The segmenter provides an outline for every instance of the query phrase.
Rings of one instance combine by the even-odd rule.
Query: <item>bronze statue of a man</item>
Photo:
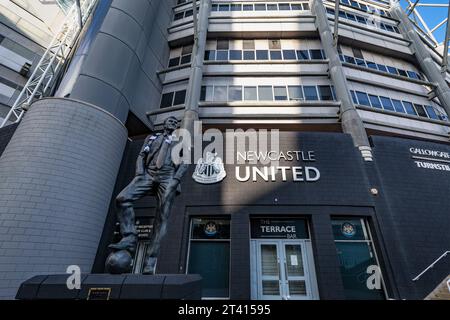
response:
[[[188,166],[184,164],[175,163],[171,153],[175,144],[173,141],[173,132],[177,129],[178,121],[175,117],[168,117],[164,123],[164,133],[149,135],[145,140],[138,157],[136,165],[136,176],[128,186],[120,192],[116,199],[116,203],[118,210],[118,217],[120,224],[120,231],[122,238],[118,243],[108,246],[115,250],[126,250],[131,253],[135,252],[137,243],[137,234],[135,224],[135,214],[133,208],[133,203],[147,194],[156,195],[157,201],[157,205],[151,242],[146,255],[143,274],[153,274],[156,264],[156,260],[160,247],[160,243],[166,232],[168,219],[176,194],[180,192],[180,181],[186,171]]]

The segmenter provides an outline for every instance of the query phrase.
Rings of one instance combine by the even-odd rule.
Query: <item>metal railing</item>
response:
[[[30,105],[36,100],[48,96],[52,85],[60,72],[69,54],[81,31],[83,24],[89,16],[97,0],[81,0],[74,3],[68,12],[59,30],[54,37],[44,53],[24,87],[16,99],[13,105],[6,116],[1,123],[0,128],[2,128],[8,124],[16,123],[20,121]]]
[[[424,274],[430,269],[434,267],[434,265],[438,262],[443,258],[447,256],[450,252],[450,251],[447,251],[445,252],[431,264],[419,274],[416,277],[412,279],[412,281],[416,281],[420,279],[422,276]],[[450,278],[447,284],[449,287],[449,291],[450,289]]]

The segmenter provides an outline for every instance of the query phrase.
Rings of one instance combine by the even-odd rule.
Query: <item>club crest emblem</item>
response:
[[[218,154],[208,152],[205,159],[202,158],[198,160],[195,170],[192,177],[197,182],[203,184],[211,184],[219,182],[223,180],[226,176],[226,172],[221,158],[216,156]]]
[[[344,222],[341,227],[341,231],[344,236],[349,238],[354,236],[356,234],[356,230],[353,224],[352,224],[348,222]]]
[[[212,220],[205,225],[204,231],[207,236],[215,236],[217,233],[217,227],[216,225]]]

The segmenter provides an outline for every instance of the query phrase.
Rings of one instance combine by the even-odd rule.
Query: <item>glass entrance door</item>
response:
[[[315,281],[314,271],[310,267],[313,259],[309,255],[307,246],[310,243],[303,240],[254,240],[252,246],[255,251],[254,268],[256,284],[254,298],[261,300],[269,299],[270,300],[299,300],[312,299],[316,298]]]

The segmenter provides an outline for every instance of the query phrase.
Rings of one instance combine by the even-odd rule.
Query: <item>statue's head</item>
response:
[[[171,133],[175,130],[176,130],[178,126],[178,121],[176,117],[170,116],[164,122],[164,128],[167,132]]]

